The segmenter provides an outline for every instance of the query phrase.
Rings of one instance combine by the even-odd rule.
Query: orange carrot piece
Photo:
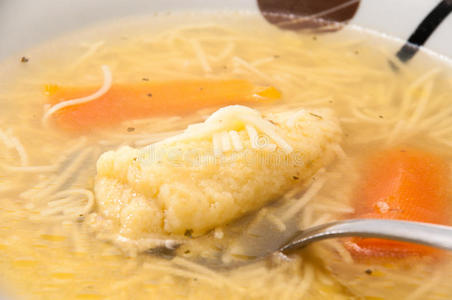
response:
[[[272,87],[257,87],[247,80],[230,79],[228,80],[178,80],[162,82],[146,82],[131,84],[114,84],[106,94],[92,101],[64,108],[54,113],[51,117],[52,121],[60,128],[72,131],[84,131],[92,129],[112,126],[126,120],[145,118],[154,116],[177,115],[183,115],[206,107],[220,107],[225,105],[255,103],[267,100],[275,100],[281,97],[280,92]],[[91,87],[75,87],[48,85],[45,90],[49,103],[53,105],[60,102],[86,96],[95,92],[99,88]]]
[[[449,179],[449,171],[446,162],[433,154],[415,149],[399,149],[386,150],[370,158],[365,175],[358,191],[355,203],[355,218],[395,219],[442,224],[450,224],[450,199],[447,194]],[[370,257],[401,257],[413,255],[422,256],[438,253],[435,249],[414,244],[374,238],[354,238],[346,242],[347,247],[354,255]]]

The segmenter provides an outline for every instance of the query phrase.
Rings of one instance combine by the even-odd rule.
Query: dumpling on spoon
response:
[[[140,149],[125,147],[104,153],[97,162],[97,176],[95,182],[96,209],[94,222],[98,225],[107,222],[117,236],[123,239],[135,240],[155,236],[182,236],[188,233],[194,236],[199,236],[218,226],[224,225],[252,211],[260,208],[309,178],[334,158],[333,146],[341,141],[341,132],[338,122],[331,109],[313,110],[307,109],[264,115],[248,107],[236,105],[221,108],[210,116],[205,122],[189,126],[183,133]]]

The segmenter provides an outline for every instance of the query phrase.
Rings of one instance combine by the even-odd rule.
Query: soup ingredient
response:
[[[86,233],[83,218],[73,221],[31,221],[30,218],[49,209],[50,196],[35,202],[18,197],[24,190],[32,194],[42,191],[44,183],[52,188],[54,179],[60,181],[62,190],[78,188],[91,189],[96,165],[90,158],[75,166],[72,157],[83,155],[85,149],[104,152],[123,145],[148,145],[141,141],[174,135],[173,130],[179,130],[204,113],[178,118],[153,117],[89,135],[79,150],[70,151],[77,141],[74,136],[36,127],[37,102],[42,100],[42,89],[36,88],[38,82],[67,84],[52,81],[48,78],[89,78],[94,66],[105,64],[115,67],[114,84],[142,81],[142,73],[152,79],[178,80],[181,73],[190,78],[205,78],[206,74],[191,47],[193,41],[199,44],[212,71],[208,76],[224,74],[222,78],[245,78],[254,83],[261,82],[276,84],[284,92],[284,99],[258,108],[262,112],[288,111],[297,107],[321,108],[327,106],[335,110],[348,137],[344,146],[345,156],[314,181],[326,180],[311,201],[289,192],[284,200],[294,201],[303,208],[299,222],[305,228],[333,220],[353,210],[349,205],[349,189],[355,189],[355,161],[359,153],[366,155],[387,145],[393,147],[402,140],[406,145],[425,145],[440,152],[447,152],[447,144],[452,138],[450,115],[451,76],[449,67],[442,62],[438,66],[420,55],[418,64],[401,65],[401,71],[396,74],[385,64],[393,52],[394,45],[363,32],[352,32],[313,40],[310,34],[294,34],[273,30],[262,21],[260,15],[238,14],[205,15],[196,13],[188,15],[168,15],[129,19],[124,23],[115,23],[109,28],[90,28],[88,36],[80,33],[65,36],[63,41],[49,43],[27,53],[32,65],[21,64],[15,56],[0,72],[3,77],[1,130],[13,134],[23,145],[30,162],[22,168],[16,150],[3,148],[1,164],[15,166],[14,172],[2,168],[4,176],[0,182],[1,208],[0,268],[4,285],[19,293],[15,298],[34,299],[170,299],[181,298],[188,299],[310,299],[391,299],[451,299],[452,260],[441,259],[441,265],[422,264],[413,256],[411,267],[399,270],[393,259],[388,270],[374,260],[365,264],[352,257],[334,240],[316,244],[280,265],[263,262],[222,273],[213,272],[199,265],[180,265],[177,259],[194,257],[207,251],[209,256],[230,240],[229,226],[222,227],[225,236],[220,240],[212,233],[188,242],[171,261],[146,254],[132,258],[123,255],[109,243],[99,241],[102,237]],[[343,268],[334,273],[325,268],[335,262],[344,264]],[[82,81],[81,85],[99,88],[98,84]],[[100,215],[102,225],[110,220]],[[128,127],[136,128],[132,134],[125,131]],[[51,168],[44,172],[36,165]],[[241,18],[249,19],[244,27]],[[245,228],[237,224],[237,232]],[[364,272],[368,269],[372,270],[371,276]],[[189,26],[175,28],[182,23]]]
[[[140,149],[126,147],[104,153],[97,162],[97,176],[95,184],[95,191],[97,202],[97,213],[92,219],[99,227],[99,217],[114,223],[120,236],[135,239],[142,238],[151,233],[181,235],[190,231],[192,236],[198,236],[216,227],[227,223],[276,199],[291,188],[302,183],[334,158],[333,146],[341,141],[341,131],[337,121],[331,110],[325,109],[292,111],[264,116],[250,108],[236,105],[223,108],[214,113],[203,123],[191,125],[181,134]]]
[[[450,224],[450,202],[447,195],[447,189],[449,182],[449,170],[446,162],[434,154],[415,149],[396,148],[384,151],[371,157],[367,163],[364,178],[360,186],[356,200],[356,217],[367,218],[397,219],[442,224]],[[347,243],[349,249],[355,254],[369,256],[392,256],[421,255],[433,254],[436,250],[432,248],[413,244],[374,238],[355,238]]]
[[[184,115],[208,107],[218,107],[231,104],[241,104],[272,100],[276,100],[281,97],[280,92],[275,87],[257,87],[247,80],[237,79],[224,79],[220,80],[208,79],[193,80],[147,81],[127,84],[120,83],[114,84],[105,84],[96,92],[96,87],[46,85],[45,90],[50,104],[54,105],[46,114],[44,118],[50,117],[59,128],[71,131],[85,131],[95,128],[108,127],[127,120],[144,118],[159,115]],[[70,104],[65,106],[66,100]],[[64,106],[60,109],[57,105]]]

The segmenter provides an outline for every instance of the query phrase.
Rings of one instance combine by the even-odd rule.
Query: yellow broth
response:
[[[199,13],[192,15],[166,15],[134,18],[68,35],[5,61],[0,71],[0,129],[3,137],[14,138],[24,147],[9,147],[0,140],[0,195],[2,206],[0,213],[0,271],[3,290],[13,298],[40,299],[349,299],[365,297],[372,299],[413,296],[422,299],[448,299],[452,294],[448,284],[452,278],[450,259],[441,263],[414,261],[416,273],[408,267],[400,267],[397,261],[385,264],[355,262],[339,241],[322,242],[293,256],[291,262],[271,267],[265,261],[220,274],[190,262],[190,257],[178,257],[174,262],[143,253],[129,257],[109,243],[98,239],[83,226],[83,220],[67,221],[49,221],[35,218],[46,202],[32,203],[22,196],[24,191],[32,194],[42,189],[41,182],[58,180],[58,170],[52,169],[65,153],[77,146],[81,137],[43,126],[41,122],[46,98],[42,90],[45,84],[101,86],[100,65],[109,65],[114,82],[132,83],[145,79],[154,80],[208,78],[245,78],[258,85],[273,85],[282,92],[283,100],[257,107],[265,111],[282,111],[286,109],[328,107],[337,111],[345,135],[338,161],[329,167],[323,187],[305,207],[300,217],[300,223],[303,228],[344,217],[353,211],[350,202],[360,160],[365,153],[398,145],[409,145],[440,153],[451,163],[452,115],[450,104],[452,77],[448,63],[422,52],[408,64],[399,64],[393,55],[400,44],[352,27],[335,33],[296,33],[277,29],[267,24],[259,16],[223,13],[214,16]],[[100,130],[87,135],[82,148],[92,149],[84,162],[84,172],[71,182],[70,188],[92,189],[96,160],[101,152],[123,145],[143,146],[184,129],[189,124],[200,121],[213,110],[205,110],[180,118],[161,117],[126,122],[109,130]],[[210,232],[204,239],[213,246],[223,243]],[[26,166],[48,166],[40,172]],[[389,61],[397,65],[398,71],[392,70]],[[22,55],[29,59],[27,63],[19,61]],[[365,273],[371,267],[373,274]]]

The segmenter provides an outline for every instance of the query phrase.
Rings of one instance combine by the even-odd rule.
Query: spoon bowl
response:
[[[219,258],[195,260],[211,269],[228,270],[272,257],[286,257],[285,255],[305,247],[314,242],[332,238],[345,237],[381,238],[419,244],[452,251],[452,226],[448,226],[426,223],[399,220],[379,219],[348,219],[319,225],[302,230],[294,230],[293,220],[288,222],[286,230],[281,231],[266,224],[267,227],[263,234],[257,234],[247,231],[228,249]]]

